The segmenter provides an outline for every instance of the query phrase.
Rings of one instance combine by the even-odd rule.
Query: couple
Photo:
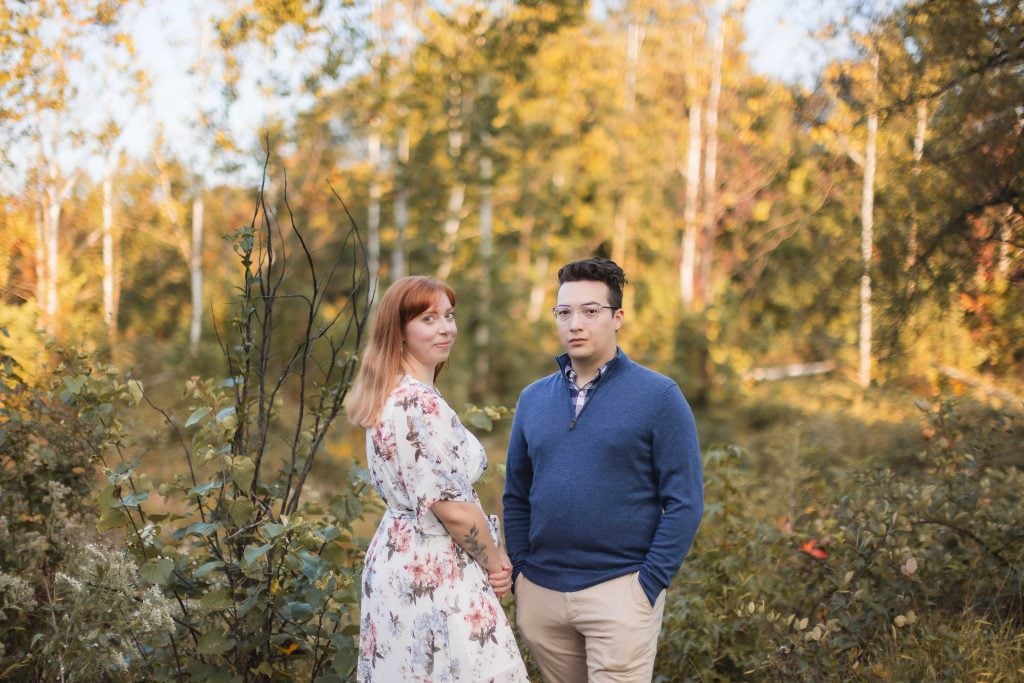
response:
[[[499,599],[512,590],[516,596],[517,626],[547,683],[594,681],[651,681],[667,588],[692,543],[703,509],[700,452],[692,413],[675,382],[631,361],[617,346],[616,334],[622,323],[623,270],[612,261],[593,257],[561,267],[554,319],[564,350],[555,373],[528,386],[521,394],[513,420],[503,501],[507,554],[500,544],[495,518],[485,517],[473,485],[488,464],[484,450],[435,389],[434,381],[447,359],[456,335],[455,294],[447,285],[425,277],[405,277],[392,285],[382,299],[347,408],[350,421],[365,428],[370,477],[388,508],[367,552],[363,576],[358,681],[389,683],[412,681],[527,681],[525,668]]]

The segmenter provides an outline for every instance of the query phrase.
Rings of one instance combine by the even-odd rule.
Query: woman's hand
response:
[[[505,551],[501,549],[500,554],[500,569],[489,573],[488,578],[495,593],[498,598],[502,598],[510,592],[512,587],[512,567],[510,559]]]

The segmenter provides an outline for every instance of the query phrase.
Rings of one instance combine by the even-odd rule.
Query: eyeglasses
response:
[[[570,321],[574,312],[578,312],[584,321],[589,322],[593,322],[597,320],[603,309],[617,310],[619,307],[608,306],[596,304],[586,304],[577,309],[567,306],[557,306],[552,309],[556,322],[560,324],[565,324]]]

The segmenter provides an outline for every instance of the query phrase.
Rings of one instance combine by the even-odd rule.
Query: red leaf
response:
[[[805,553],[817,559],[825,559],[829,556],[827,552],[817,547],[817,539],[810,539],[800,547],[800,551]]]

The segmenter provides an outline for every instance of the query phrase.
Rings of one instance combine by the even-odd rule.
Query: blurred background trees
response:
[[[850,643],[832,661],[863,662],[864,648],[897,648],[869,638],[916,600],[935,601],[933,594],[893,581],[893,597],[863,614],[822,592],[822,608],[771,583],[784,568],[816,584],[855,571],[881,586],[886,575],[857,553],[849,525],[870,525],[890,510],[861,520],[842,496],[878,486],[892,509],[913,513],[926,486],[949,487],[948,522],[986,497],[950,472],[983,472],[997,489],[1017,480],[1024,349],[1024,10],[1016,0],[920,0],[841,3],[814,36],[829,57],[803,82],[785,82],[754,70],[745,40],[748,0],[496,1],[215,0],[160,9],[135,0],[3,0],[0,13],[0,354],[8,363],[4,412],[0,414],[0,446],[10,468],[24,450],[6,435],[11,419],[51,421],[82,389],[59,405],[62,366],[48,338],[103,362],[101,376],[130,369],[157,403],[186,409],[180,386],[198,376],[229,380],[222,347],[239,293],[239,271],[229,236],[253,220],[261,168],[269,152],[265,214],[300,227],[315,270],[327,272],[347,247],[348,220],[333,194],[336,190],[361,228],[377,293],[403,274],[434,274],[450,281],[457,293],[461,338],[440,385],[451,404],[513,405],[522,386],[550,370],[558,348],[550,317],[558,266],[592,254],[616,258],[630,275],[621,345],[632,357],[676,379],[696,408],[705,444],[727,440],[749,450],[718,450],[707,466],[724,477],[708,525],[725,539],[697,549],[689,597],[675,605],[675,620],[710,609],[695,651],[679,643],[665,649],[670,662],[728,678],[752,670],[783,677],[806,676],[815,659],[788,659],[808,646],[753,607],[738,621],[722,616],[760,594],[835,642]],[[983,563],[988,583],[973,586],[1001,620],[1017,620],[998,581],[1020,572],[1020,554],[995,561],[970,543],[950,549],[960,579]],[[118,403],[128,389],[122,375],[104,401],[136,415],[135,444],[170,478],[183,466],[166,431],[148,412]],[[39,475],[20,498],[49,509],[8,511],[43,537],[55,504],[80,510],[49,490],[50,452],[20,429]],[[140,20],[187,28],[166,58],[189,66],[176,81],[139,59]],[[340,424],[325,443],[330,463],[361,462],[361,435]],[[832,567],[793,566],[794,537],[831,541]],[[917,477],[905,487],[854,477],[867,463]],[[929,537],[902,529],[898,548],[876,546],[903,565]],[[976,537],[1021,550],[1003,522],[986,518]],[[955,620],[955,607],[944,606],[939,630],[920,632],[917,644],[928,653]],[[322,291],[325,317],[348,306],[345,286]],[[122,436],[104,431],[111,424],[90,413],[84,418],[105,448]],[[302,316],[283,305],[276,330],[304,329]],[[962,445],[980,433],[992,444],[990,462]],[[721,582],[740,576],[718,595],[702,594],[693,581]],[[274,418],[286,422],[296,398],[286,387]],[[488,443],[495,463],[503,460],[503,424]],[[734,544],[769,547],[770,567]],[[331,486],[350,485],[328,467],[320,473]],[[756,380],[822,372],[781,385]],[[177,99],[181,115],[169,122],[162,111]],[[75,355],[73,381],[90,375]],[[86,497],[86,483],[56,481]],[[729,662],[709,656],[725,643]],[[951,395],[978,405],[948,407]],[[942,676],[908,668],[908,678]],[[51,578],[63,545],[46,566]]]

